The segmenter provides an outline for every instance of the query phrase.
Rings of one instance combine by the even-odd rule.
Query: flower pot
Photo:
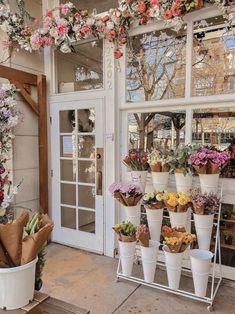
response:
[[[143,194],[145,191],[146,183],[147,173],[149,172],[145,171],[131,171],[131,179],[133,183],[138,184],[143,188]]]
[[[193,177],[192,175],[187,173],[185,176],[183,173],[175,173],[175,179],[177,192],[188,192],[189,190],[192,186]]]
[[[212,215],[202,215],[194,214],[194,219],[196,232],[197,236],[197,240],[199,248],[199,249],[204,250],[208,250],[210,249],[210,245],[212,232],[214,216],[214,214]]]
[[[167,188],[169,179],[169,172],[152,172],[152,180],[153,186],[155,190],[155,191],[159,192],[163,191]]]
[[[150,209],[146,207],[146,211],[148,224],[150,235],[151,240],[160,241],[161,230],[162,226],[163,214],[163,208],[161,209]]]
[[[211,261],[213,255],[214,254],[209,251],[205,250],[196,249],[190,251],[190,255],[192,270],[193,280],[194,284],[195,294],[200,297],[205,297],[206,295],[207,288],[210,269]]]
[[[185,212],[175,212],[169,211],[169,215],[170,219],[171,227],[182,228],[186,228],[188,223],[188,210]]]
[[[172,289],[178,290],[179,288],[180,281],[181,275],[182,265],[182,261],[184,252],[180,253],[172,253],[170,252],[168,247],[164,245],[163,249],[165,257],[165,261],[167,273],[168,283],[169,287]]]
[[[219,178],[219,173],[215,174],[199,174],[199,177],[201,189],[203,193],[216,193],[218,192]]]
[[[124,206],[125,213],[126,217],[126,221],[128,221],[135,225],[136,226],[140,224],[141,208],[141,204],[137,204],[136,206]]]
[[[35,277],[35,269],[37,258],[35,260],[27,264],[18,267],[10,268],[0,268],[0,308],[10,310],[18,309],[29,304],[29,302],[33,300],[34,295]]]
[[[156,266],[158,251],[160,244],[158,241],[154,241],[150,240],[149,243],[149,247],[145,247],[141,246],[141,253],[144,276],[144,279],[146,282],[153,283],[154,281]]]
[[[135,255],[136,241],[132,242],[127,242],[117,241],[119,242],[120,258],[121,262],[122,270],[123,275],[127,276],[131,276],[132,271],[133,267],[133,263],[135,258]]]

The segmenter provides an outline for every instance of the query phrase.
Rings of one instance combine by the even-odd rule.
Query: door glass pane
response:
[[[61,203],[63,204],[72,205],[76,205],[76,185],[72,184],[67,184],[61,183]]]
[[[83,210],[79,210],[79,215],[78,219],[79,229],[81,231],[83,231],[91,233],[95,233],[95,212]]]
[[[75,111],[73,110],[66,110],[64,111],[60,111],[60,133],[69,133],[73,132],[73,131],[75,127]]]
[[[91,183],[95,184],[95,170],[96,172],[95,166],[95,162],[85,161],[79,161],[78,164],[78,181],[84,183]]]
[[[75,137],[75,136],[76,135],[61,135],[60,138],[60,153],[61,157],[76,157]]]
[[[95,157],[95,136],[91,135],[86,135],[88,136],[78,136],[78,157],[81,158],[89,158],[94,159]]]
[[[95,111],[92,107],[91,109],[81,109],[77,111],[78,125],[78,132],[94,132],[95,128]]]
[[[64,181],[75,181],[76,179],[76,161],[74,160],[61,160],[60,162],[61,176],[61,180]]]
[[[94,187],[79,185],[78,188],[78,207],[84,207],[86,208],[95,209],[95,196],[96,190],[95,192],[95,187]]]
[[[72,229],[76,229],[76,209],[67,207],[61,207],[61,226],[67,228]]]

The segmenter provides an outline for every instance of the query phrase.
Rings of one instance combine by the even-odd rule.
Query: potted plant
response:
[[[125,212],[126,216],[126,220],[134,224],[135,225],[140,225],[141,207],[140,201],[143,195],[143,191],[141,186],[131,183],[113,183],[109,188],[110,193],[114,196],[115,199],[123,205]]]
[[[233,233],[229,232],[229,231],[225,232],[224,233],[224,243],[228,245],[232,245],[233,241]]]
[[[168,185],[170,168],[169,161],[170,161],[172,152],[169,150],[160,148],[156,148],[154,149],[148,153],[148,160],[151,170],[153,186],[156,191],[162,191],[166,189]]]
[[[208,192],[208,193],[212,192],[216,193],[218,189],[219,177],[221,169],[226,166],[229,161],[231,157],[229,151],[221,151],[212,146],[213,147],[207,147],[199,148],[199,150],[191,155],[190,158],[192,164],[199,176],[202,192]]]
[[[132,272],[134,259],[135,259],[136,237],[136,228],[132,223],[128,222],[123,222],[120,224],[116,224],[113,228],[115,232],[118,236],[118,240],[120,253],[120,258],[122,267],[122,271],[123,275],[128,276],[130,276]]]
[[[188,210],[190,206],[190,195],[186,193],[180,192],[179,193],[173,192],[165,192],[163,195],[164,202],[169,212],[171,226],[174,227],[180,228],[181,227],[185,228],[187,227],[188,219]]]
[[[147,173],[149,166],[148,162],[147,153],[145,152],[134,149],[130,150],[127,156],[123,159],[123,163],[130,169],[131,169],[131,178],[133,183],[139,183],[142,185],[143,191],[145,190]]]
[[[213,193],[202,193],[200,188],[195,188],[190,190],[191,200],[193,206],[195,229],[196,227],[197,238],[199,249],[205,250],[209,250],[210,246],[212,232],[214,217],[215,213],[218,212],[221,201],[217,195]]]
[[[232,211],[228,209],[224,208],[226,209],[222,209],[221,213],[222,219],[227,220],[229,220],[230,219],[232,215]]]
[[[150,232],[151,240],[160,241],[161,230],[163,217],[163,211],[164,205],[163,198],[163,194],[162,192],[156,193],[157,192],[153,192],[151,193],[145,193],[143,197],[143,205],[145,206],[147,217],[148,225]]]
[[[160,245],[161,244],[157,241],[150,240],[150,235],[149,230],[146,225],[141,225],[136,227],[136,237],[140,244],[141,253],[144,276],[144,279],[146,282],[153,283],[154,281],[158,251]]]

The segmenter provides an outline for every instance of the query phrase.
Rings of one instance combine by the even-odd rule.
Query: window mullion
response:
[[[186,99],[190,99],[191,95],[192,85],[192,67],[193,61],[192,63],[193,57],[193,22],[191,21],[190,20],[187,24],[187,33],[186,52],[186,68],[185,87],[185,95]]]

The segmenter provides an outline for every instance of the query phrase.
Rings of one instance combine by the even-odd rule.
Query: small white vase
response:
[[[204,250],[209,250],[210,248],[211,239],[212,231],[213,226],[214,214],[210,215],[202,215],[194,214],[194,219],[196,232],[199,249]]]
[[[183,192],[187,193],[192,186],[193,178],[193,176],[192,175],[187,173],[185,176],[183,173],[175,173],[175,179],[177,192]]]
[[[122,270],[123,275],[127,276],[131,276],[134,261],[135,257],[136,241],[134,242],[127,242],[117,241],[119,242],[120,258],[121,262]]]
[[[160,244],[158,241],[154,241],[150,240],[149,243],[149,247],[145,247],[141,246],[141,254],[143,269],[144,275],[144,279],[146,282],[153,283],[154,281],[156,266],[158,251]]]
[[[123,206],[125,211],[126,219],[127,222],[130,222],[136,226],[140,224],[141,210],[141,205],[140,203],[135,206]]]
[[[146,210],[147,218],[150,235],[151,240],[158,241],[160,241],[161,230],[162,226],[163,214],[163,208],[161,209],[150,209],[146,207],[145,206]]]
[[[156,192],[161,192],[167,189],[168,184],[169,180],[169,172],[152,172],[152,180],[153,186]]]
[[[143,194],[145,191],[146,183],[147,173],[149,172],[145,171],[131,171],[131,178],[132,182],[136,184],[141,186],[143,190]]]
[[[199,177],[201,189],[203,193],[216,193],[218,192],[219,178],[220,174],[219,173],[217,174],[199,174]]]
[[[170,219],[171,227],[182,228],[187,228],[188,222],[188,210],[185,212],[175,212],[169,211],[169,215]]]

